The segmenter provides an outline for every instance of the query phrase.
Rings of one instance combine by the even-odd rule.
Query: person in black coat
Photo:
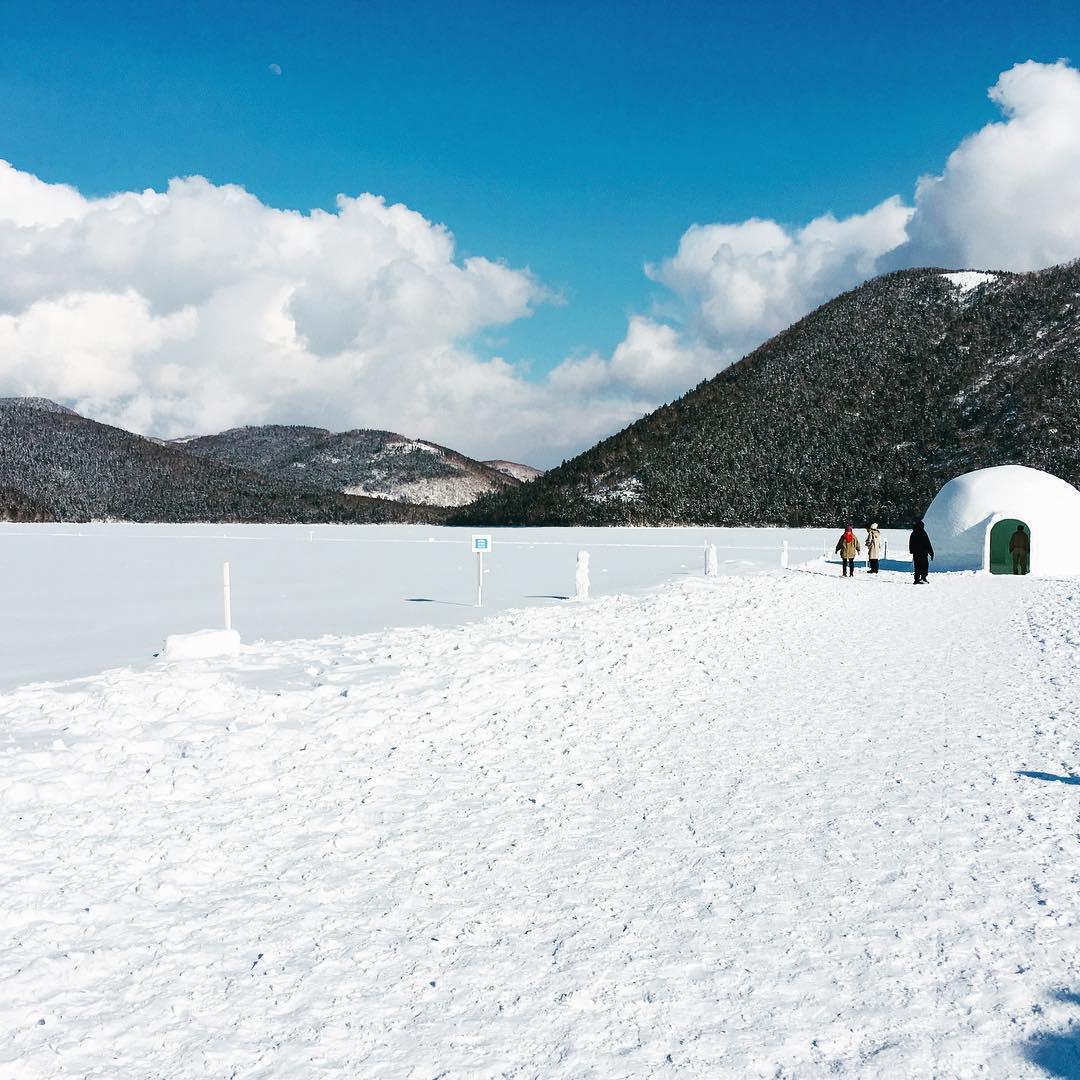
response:
[[[928,583],[927,577],[929,569],[929,561],[934,559],[934,550],[930,539],[925,530],[923,521],[919,519],[914,524],[909,540],[909,551],[913,557],[914,575],[914,584]]]

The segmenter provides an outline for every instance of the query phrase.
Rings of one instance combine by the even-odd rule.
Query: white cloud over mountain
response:
[[[594,354],[565,360],[541,380],[472,344],[484,332],[529,315],[549,294],[530,272],[481,257],[457,259],[450,231],[408,208],[370,195],[339,197],[336,212],[275,210],[242,188],[193,177],[171,181],[167,188],[91,199],[0,162],[0,393],[51,396],[89,415],[149,433],[175,435],[268,421],[393,428],[431,438],[481,456],[513,457],[545,464],[586,445],[717,371],[825,300],[883,270],[905,265],[1027,270],[1080,256],[1080,72],[1067,65],[1028,62],[1005,72],[990,92],[1004,117],[966,138],[949,157],[941,174],[919,179],[912,206],[895,195],[864,213],[839,219],[827,213],[798,228],[763,219],[691,226],[670,258],[645,268],[650,278],[670,292],[678,316],[635,315],[610,358]]]
[[[1005,120],[987,125],[960,143],[940,175],[925,176],[918,182],[909,242],[898,254],[906,265],[941,265],[1029,271],[1080,257],[1080,71],[1063,62],[1044,64],[1028,61],[1003,73],[989,95],[1002,111]]]

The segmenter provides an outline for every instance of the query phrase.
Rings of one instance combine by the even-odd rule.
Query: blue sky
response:
[[[515,456],[548,465],[683,392],[842,289],[898,264],[1028,270],[1080,255],[1080,69],[1080,6],[1073,3],[826,4],[407,2],[17,4],[0,0],[0,209],[0,393],[40,393],[149,434],[175,434],[266,420],[396,428],[489,456]],[[403,219],[370,202],[352,201],[330,229],[313,217],[300,243],[281,209],[335,211],[335,197],[370,192],[424,217]],[[152,205],[136,194],[187,176],[205,176]],[[440,253],[433,222],[452,230],[457,251]],[[254,200],[230,203],[224,184],[239,184]],[[293,323],[287,349],[279,317]]]
[[[195,173],[244,186],[277,207],[331,207],[336,193],[378,192],[452,228],[462,254],[477,252],[529,267],[566,300],[491,336],[512,359],[532,359],[541,370],[577,350],[613,348],[631,311],[647,309],[652,291],[641,264],[669,255],[689,224],[761,216],[798,224],[827,209],[845,216],[897,192],[907,197],[919,173],[937,171],[960,138],[995,115],[984,91],[1013,62],[1080,54],[1080,6],[1064,3],[907,3],[887,14],[875,3],[466,3],[9,3],[0,66],[0,156],[46,180],[70,182],[88,194],[163,185],[170,176]]]

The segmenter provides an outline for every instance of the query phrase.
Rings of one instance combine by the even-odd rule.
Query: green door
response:
[[[1025,523],[1017,519],[1002,519],[992,526],[990,538],[990,550],[989,569],[991,574],[1013,574],[1013,561],[1010,549],[1010,541],[1018,526],[1022,525],[1030,540],[1030,530]],[[1025,568],[1021,568],[1026,572],[1030,569],[1030,558]]]

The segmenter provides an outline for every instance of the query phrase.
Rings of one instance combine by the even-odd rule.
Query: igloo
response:
[[[1014,464],[977,470],[955,478],[944,485],[923,518],[935,550],[935,570],[974,570],[992,573],[1013,573],[1013,564],[1008,544],[1018,525],[1023,525],[1030,539],[1029,573],[1041,576],[1080,575],[1080,491],[1062,479],[1037,469]]]

